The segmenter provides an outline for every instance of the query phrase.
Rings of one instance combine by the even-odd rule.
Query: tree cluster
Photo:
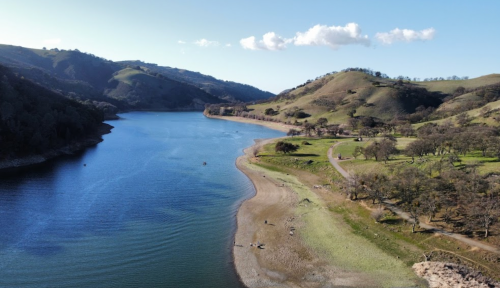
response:
[[[395,139],[386,138],[379,141],[373,141],[371,144],[364,148],[358,146],[355,152],[358,155],[363,154],[366,160],[373,158],[377,161],[383,160],[385,162],[389,161],[391,156],[400,152],[396,148],[396,143]]]
[[[295,145],[291,143],[283,141],[278,141],[275,146],[275,152],[281,152],[285,154],[286,154],[297,151],[299,149],[299,145]]]
[[[477,171],[477,167],[472,165],[463,170],[455,170],[453,167],[430,162],[429,165],[442,165],[438,176],[433,177],[424,171],[412,165],[398,166],[393,173],[388,175],[376,172],[352,175],[345,180],[344,186],[350,199],[355,200],[362,195],[371,200],[373,204],[380,203],[388,198],[395,200],[410,216],[413,221],[412,228],[413,233],[422,216],[427,216],[429,221],[439,221],[451,225],[454,230],[464,233],[480,232],[485,237],[489,236],[492,228],[497,225],[500,215],[500,181],[498,177],[480,176]]]
[[[449,122],[442,125],[432,124],[427,124],[423,126],[417,131],[418,139],[410,143],[406,148],[404,153],[413,159],[416,157],[421,158],[428,155],[439,156],[444,159],[448,159],[452,163],[458,161],[460,156],[465,156],[469,153],[475,150],[481,151],[482,156],[494,156],[500,158],[500,145],[498,137],[499,133],[498,129],[491,127],[485,127],[479,126],[467,127],[467,120],[464,115],[464,119],[457,122],[462,123],[461,127],[454,127]]]

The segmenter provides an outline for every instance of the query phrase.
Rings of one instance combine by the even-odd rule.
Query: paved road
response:
[[[495,253],[500,254],[500,249],[466,237],[460,234],[455,233],[451,232],[423,223],[419,223],[419,227],[435,232],[435,233],[451,237],[464,243],[471,246],[476,247]],[[342,142],[335,144],[330,147],[327,153],[328,158],[330,162],[337,171],[345,178],[349,177],[349,173],[342,168],[338,163],[337,159],[332,156],[333,150],[336,146],[342,143]],[[409,214],[405,212],[398,207],[391,201],[386,199],[383,202],[388,209],[395,213],[402,218],[413,224],[413,219],[410,219]]]

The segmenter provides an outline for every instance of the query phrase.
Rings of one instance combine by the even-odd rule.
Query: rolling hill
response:
[[[482,107],[488,103],[500,100],[500,74],[492,74],[473,79],[463,80],[430,81],[420,82],[407,81],[378,77],[371,73],[347,69],[342,72],[328,74],[313,81],[309,81],[292,89],[288,89],[270,100],[259,104],[247,106],[245,111],[240,114],[245,117],[289,123],[302,123],[306,121],[314,124],[319,118],[326,118],[329,123],[347,123],[351,117],[358,118],[371,117],[377,120],[387,121],[397,117],[406,119],[414,123],[423,121],[440,119],[453,116],[465,111]]]
[[[187,70],[175,68],[159,66],[155,64],[146,63],[139,61],[122,61],[118,62],[132,66],[139,66],[149,72],[161,74],[169,78],[195,86],[221,99],[227,100],[231,102],[237,101],[246,102],[271,98],[275,96],[275,95],[269,92],[263,91],[252,86],[229,81],[225,81],[217,79],[211,76],[205,75],[200,73]]]
[[[62,95],[16,75],[8,68],[0,65],[0,162],[7,159],[16,159],[20,157],[43,154],[64,147],[79,145],[88,141],[89,137],[97,140],[90,141],[95,144],[100,141],[99,129],[107,125],[103,124],[103,114],[90,104],[86,105],[67,98]]]
[[[166,68],[160,67],[156,70],[132,63],[110,61],[97,56],[76,50],[40,49],[33,49],[8,45],[0,45],[0,64],[10,67],[13,72],[42,86],[75,100],[82,102],[89,101],[99,108],[105,107],[108,119],[116,111],[143,110],[203,110],[205,103],[216,103],[232,101],[249,101],[272,97],[271,93],[263,92],[251,86],[230,82],[221,81],[212,77],[189,71],[183,70],[185,75],[190,75],[190,79],[196,78],[206,84],[198,84],[194,80],[188,81],[181,77],[174,77],[176,73],[168,73]],[[157,67],[153,64],[148,64],[149,67]],[[207,89],[208,86],[217,88]]]

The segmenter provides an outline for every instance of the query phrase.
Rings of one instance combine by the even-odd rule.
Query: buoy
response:
[[[203,162],[203,165],[207,165],[207,163],[205,162]]]

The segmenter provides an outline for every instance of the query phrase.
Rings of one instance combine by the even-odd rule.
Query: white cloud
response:
[[[228,47],[232,47],[232,44],[228,43],[224,46]]]
[[[273,51],[286,49],[286,44],[291,42],[291,39],[286,39],[278,35],[273,32],[269,32],[264,34],[262,40],[256,41],[256,38],[253,36],[246,38],[240,40],[240,44],[244,49],[255,50],[269,50]]]
[[[199,46],[202,47],[219,46],[219,42],[217,41],[210,41],[206,39],[201,39],[194,42],[194,43]]]
[[[370,40],[367,35],[362,35],[359,25],[355,23],[350,23],[345,26],[336,26],[316,25],[305,32],[297,32],[294,38],[287,39],[277,35],[273,32],[266,33],[261,40],[257,41],[254,36],[253,36],[239,40],[243,48],[251,50],[285,50],[287,44],[292,43],[297,46],[328,46],[333,49],[337,49],[341,46],[355,44],[370,46]]]
[[[180,44],[186,44],[186,42],[182,40],[178,40],[177,43]]]
[[[303,33],[297,32],[293,41],[295,45],[327,46],[333,49],[337,49],[341,46],[354,44],[358,44],[366,46],[370,46],[370,40],[367,35],[361,35],[361,29],[357,23],[349,23],[345,26],[336,26],[316,25]]]
[[[43,43],[46,45],[57,45],[61,43],[63,41],[59,38],[54,38],[52,39],[47,39],[43,40]]]
[[[406,29],[401,29],[397,28],[389,32],[376,33],[375,38],[379,41],[385,44],[391,44],[395,42],[406,42],[421,41],[432,40],[436,34],[436,30],[434,28],[430,28],[419,31],[412,30]]]

